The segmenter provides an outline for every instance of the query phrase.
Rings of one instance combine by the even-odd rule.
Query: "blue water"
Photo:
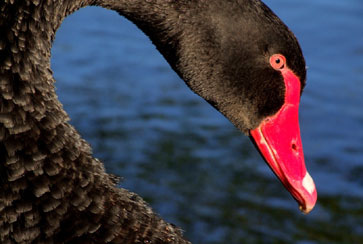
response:
[[[308,65],[308,81],[301,100],[300,117],[301,129],[307,166],[317,186],[319,197],[316,208],[307,216],[300,214],[295,202],[275,178],[247,138],[235,129],[226,119],[200,98],[191,92],[171,69],[144,34],[128,21],[111,11],[93,7],[82,9],[66,19],[57,33],[52,52],[52,66],[57,83],[57,92],[71,118],[71,122],[90,143],[94,150],[94,154],[104,162],[108,171],[124,177],[120,185],[141,195],[163,218],[185,229],[185,236],[195,243],[299,243],[363,243],[363,102],[363,2],[359,0],[310,0],[302,1],[280,0],[265,0],[267,4],[282,18],[299,39]]]

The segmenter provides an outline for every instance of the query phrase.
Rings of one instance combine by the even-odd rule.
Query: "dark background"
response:
[[[71,118],[71,122],[92,145],[96,156],[104,162],[108,171],[124,177],[121,186],[138,193],[164,218],[185,230],[185,236],[194,243],[296,243],[300,244],[321,243],[363,243],[363,5],[362,0],[270,0],[265,1],[294,32],[300,41],[309,68],[307,86],[302,96],[300,112],[301,129],[307,167],[317,186],[319,198],[316,208],[307,217],[301,214],[296,203],[278,181],[251,144],[249,139],[236,130],[226,119],[200,98],[193,94],[171,69],[144,34],[132,24],[114,12],[95,7],[83,9],[67,18],[58,31],[52,51],[52,66],[57,83],[57,92]]]

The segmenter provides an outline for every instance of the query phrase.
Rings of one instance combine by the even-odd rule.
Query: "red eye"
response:
[[[270,57],[270,65],[276,70],[280,70],[284,68],[286,63],[286,59],[285,56],[284,56],[280,54],[275,54]]]

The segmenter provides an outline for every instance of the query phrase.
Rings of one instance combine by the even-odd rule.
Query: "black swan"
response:
[[[0,4],[0,210],[0,242],[4,244],[21,243],[123,243],[188,243],[178,228],[165,222],[136,194],[115,186],[115,179],[106,173],[103,164],[92,156],[91,148],[68,122],[68,118],[56,96],[50,62],[50,52],[55,33],[64,18],[81,7],[92,5],[113,9],[136,24],[152,41],[171,66],[193,91],[201,96],[231,121],[234,125],[251,138],[273,171],[298,202],[302,211],[306,213],[313,209],[317,196],[315,186],[305,167],[298,121],[298,109],[300,97],[306,78],[305,62],[296,38],[271,10],[259,0],[38,0],[2,0]]]

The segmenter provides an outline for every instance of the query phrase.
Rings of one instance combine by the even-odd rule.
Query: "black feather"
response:
[[[299,46],[291,31],[259,0],[182,0],[178,1],[142,0],[1,0],[0,5],[0,243],[6,244],[25,243],[85,243],[89,244],[96,243],[190,243],[184,239],[180,229],[164,221],[136,194],[115,186],[118,180],[107,174],[101,162],[92,156],[91,148],[68,122],[69,118],[56,96],[50,62],[50,50],[56,31],[65,17],[80,8],[89,5],[97,5],[115,10],[135,23],[145,32],[174,69],[185,81],[190,88],[218,109],[240,129],[245,132],[258,124],[262,118],[277,111],[282,104],[284,91],[281,76],[268,65],[268,56],[276,52],[284,53],[291,69],[305,82],[305,64]]]

